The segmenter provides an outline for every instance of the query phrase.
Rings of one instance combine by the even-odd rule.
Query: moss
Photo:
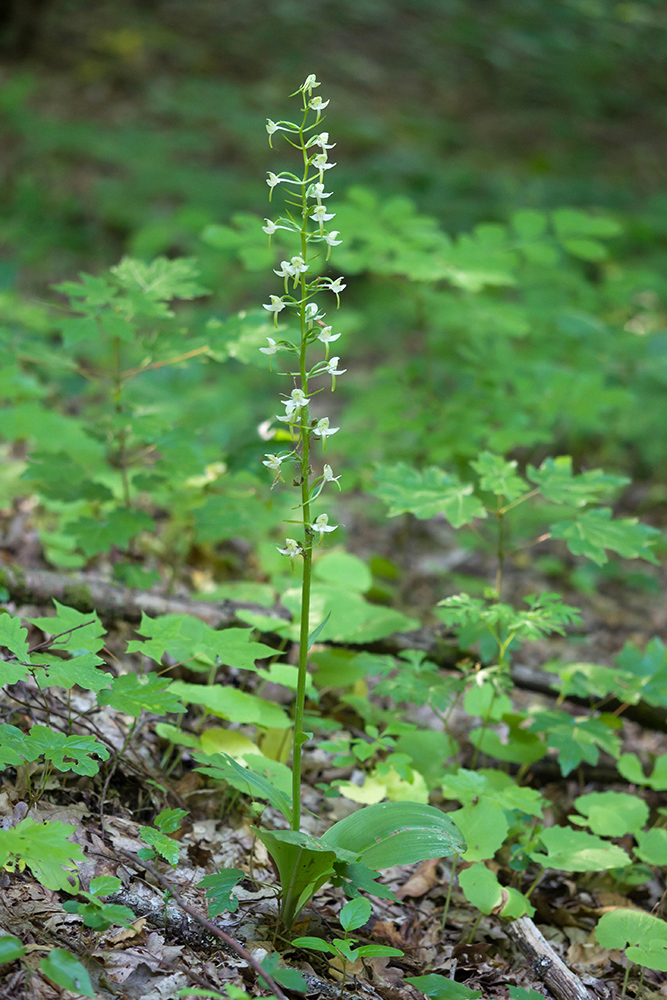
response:
[[[82,583],[73,583],[65,585],[63,590],[62,603],[69,607],[75,608],[81,611],[94,611],[94,603],[88,586]]]

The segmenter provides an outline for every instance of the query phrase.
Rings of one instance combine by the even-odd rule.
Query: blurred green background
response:
[[[606,0],[407,0],[251,0],[145,0],[134,3],[75,0],[7,0],[0,15],[2,69],[2,281],[31,288],[74,272],[113,263],[124,251],[146,256],[197,251],[202,227],[243,208],[265,214],[264,169],[270,164],[262,120],[287,108],[286,97],[308,72],[316,72],[331,102],[327,126],[337,141],[336,191],[352,183],[369,185],[379,192],[406,194],[453,233],[482,221],[503,220],[516,207],[598,206],[633,213],[632,238],[663,241],[667,227],[664,162],[667,109],[667,9],[661,0],[621,3]]]

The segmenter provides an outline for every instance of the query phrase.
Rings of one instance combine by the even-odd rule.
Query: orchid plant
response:
[[[278,132],[301,154],[302,168],[299,175],[286,171],[267,174],[270,201],[277,188],[284,192],[285,212],[275,220],[266,219],[263,229],[270,239],[279,229],[293,234],[297,252],[273,271],[283,282],[282,295],[271,295],[264,308],[273,315],[275,326],[284,310],[298,322],[299,342],[267,337],[268,345],[259,349],[270,358],[279,351],[291,355],[294,362],[284,374],[294,382],[290,392],[283,394],[284,412],[274,419],[288,426],[291,451],[267,454],[263,463],[274,476],[274,486],[283,479],[283,463],[292,463],[297,467],[293,482],[300,487],[299,519],[301,539],[288,537],[278,551],[292,560],[302,559],[302,601],[298,671],[293,744],[293,830],[300,830],[301,747],[307,738],[303,726],[309,644],[309,619],[313,546],[322,544],[326,536],[337,529],[326,512],[316,513],[313,506],[330,484],[340,485],[331,465],[324,463],[318,475],[314,467],[314,445],[320,445],[324,454],[328,439],[340,429],[332,425],[328,416],[313,417],[311,410],[314,397],[326,388],[320,381],[331,377],[331,391],[335,390],[336,378],[346,373],[338,356],[330,356],[330,345],[341,337],[325,321],[325,314],[318,300],[322,293],[333,293],[338,307],[345,282],[343,277],[332,278],[320,273],[329,259],[332,248],[340,244],[339,232],[326,227],[335,216],[327,202],[333,192],[325,191],[325,174],[336,165],[329,160],[329,152],[334,146],[327,131],[321,131],[322,112],[330,102],[312,94],[320,85],[313,73],[293,95],[301,100],[300,122],[267,120],[269,144]],[[323,348],[324,356],[314,361],[312,349]]]

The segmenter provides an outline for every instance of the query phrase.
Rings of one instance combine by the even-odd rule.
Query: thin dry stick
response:
[[[154,866],[123,849],[116,847],[115,852],[125,857],[137,868],[141,866],[153,876],[163,889],[168,890],[176,905],[212,934],[220,939],[228,947],[234,951],[267,983],[268,987],[278,1000],[287,1000],[286,996],[275,981],[242,945],[224,932],[211,921],[201,915],[196,909],[185,902],[171,883],[160,874]]]

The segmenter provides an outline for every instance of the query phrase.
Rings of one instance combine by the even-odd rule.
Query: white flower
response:
[[[324,182],[315,182],[308,187],[307,194],[307,198],[315,198],[319,201],[326,198],[330,197],[333,192],[324,192]]]
[[[284,549],[277,546],[277,549],[281,554],[290,556],[291,558],[300,554],[301,550],[301,547],[297,541],[286,537]]]
[[[304,92],[309,91],[309,92],[316,88],[320,86],[320,84],[317,80],[315,74],[309,74],[303,84],[300,90]]]
[[[318,335],[317,339],[324,343],[328,349],[330,343],[340,338],[341,334],[331,334],[332,326],[324,326]]]
[[[333,471],[331,466],[326,463],[323,467],[323,478],[324,482],[338,482],[341,476],[334,476]]]
[[[286,400],[284,404],[286,409],[286,417],[290,418],[301,409],[309,404],[309,398],[305,396],[303,390],[297,388],[297,389],[292,390],[290,398]]]
[[[326,151],[314,156],[312,162],[314,167],[321,173],[336,166],[337,164],[328,162]]]
[[[261,463],[272,471],[280,473],[281,469],[281,464],[284,459],[283,457],[276,454],[266,454],[266,460]]]
[[[315,302],[311,302],[306,305],[306,319],[310,322],[323,317],[326,313],[319,313],[319,308]]]
[[[339,299],[339,294],[347,287],[342,276],[334,280],[326,279],[327,283],[323,286],[336,295],[338,305],[340,304]]]
[[[326,364],[321,373],[322,374],[328,374],[332,376],[332,391],[335,386],[335,377],[344,373],[348,370],[346,369],[336,369],[341,358],[337,357],[332,357],[330,361]]]
[[[331,247],[339,245],[344,241],[335,239],[339,235],[339,231],[330,231],[332,232],[323,234],[323,238],[330,248]]]
[[[324,102],[320,96],[315,96],[308,102],[308,107],[318,112],[318,114],[327,107],[330,102],[329,100],[325,101]]]
[[[267,218],[265,219],[266,225],[261,228],[268,236],[272,235],[280,228],[285,228],[283,227],[279,227],[272,221]]]
[[[308,145],[317,145],[324,151],[333,148],[336,144],[329,144],[329,133],[325,131],[309,141]]]
[[[287,278],[294,276],[294,272],[290,263],[284,259],[281,263],[280,269],[273,269],[275,274],[281,277]]]
[[[260,352],[270,356],[276,353],[280,349],[276,343],[272,338],[267,336],[266,338],[268,342],[269,346],[265,347],[259,348]]]
[[[282,300],[282,298],[274,295],[270,295],[270,304],[263,304],[263,308],[274,314],[274,323],[277,328],[278,322],[278,313],[285,308],[285,304]]]
[[[270,312],[273,312],[277,319],[277,314],[285,308],[285,304],[282,300],[282,298],[274,295],[270,295],[270,304],[263,304],[263,308]]]
[[[311,528],[314,533],[319,533],[321,542],[325,533],[333,531],[337,529],[337,525],[328,525],[328,515],[324,512],[316,518],[315,522],[311,524]]]
[[[304,273],[309,270],[309,265],[307,265],[301,255],[296,255],[291,258],[290,264],[293,270],[293,274],[296,276],[301,273]]]
[[[316,425],[312,429],[312,433],[317,436],[322,438],[325,441],[327,437],[337,433],[339,429],[338,427],[329,427],[329,417],[323,417],[317,421]]]
[[[335,213],[327,213],[324,205],[317,205],[313,210],[310,217],[321,225],[325,222],[335,217]]]
[[[276,186],[281,183],[281,179],[274,172],[268,171],[267,173],[268,175],[266,183],[272,189]]]

